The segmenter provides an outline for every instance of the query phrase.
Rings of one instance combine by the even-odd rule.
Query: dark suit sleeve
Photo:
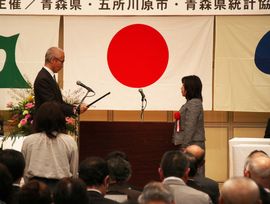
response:
[[[54,101],[60,103],[60,104],[65,115],[66,116],[71,116],[73,113],[73,105],[65,103],[62,98],[62,95],[60,90],[58,86],[54,80],[49,75],[49,77],[45,75],[39,75],[35,82],[34,87],[36,102],[37,107],[39,108],[39,106],[43,103],[47,101]]]
[[[270,138],[270,117],[268,120],[267,126],[265,131],[265,135],[264,138]]]

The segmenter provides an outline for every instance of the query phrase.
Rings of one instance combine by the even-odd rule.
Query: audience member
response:
[[[36,180],[32,180],[30,181],[24,185],[22,187],[19,192],[19,204],[50,204],[52,203],[51,192],[48,186],[44,183],[40,181]]]
[[[220,204],[259,204],[261,203],[260,198],[259,191],[258,187],[255,182],[250,179],[248,179],[244,177],[235,177],[226,181],[223,185],[221,189]]]
[[[88,198],[87,194],[86,187],[85,183],[79,178],[62,178],[57,184],[54,190],[53,194],[53,198],[54,204],[87,204],[89,199]]]
[[[170,187],[167,185],[160,182],[150,182],[145,186],[141,195],[139,198],[139,203],[142,204],[174,204],[174,198],[173,193]]]
[[[253,151],[249,154],[245,160],[244,167],[244,175],[245,173],[245,172],[249,163],[251,159],[259,157],[269,157],[267,153],[262,150],[255,150]]]
[[[248,160],[248,161],[246,169],[244,172],[245,177],[249,178],[256,182],[259,188],[260,193],[260,197],[262,201],[262,203],[270,203],[270,158],[266,156],[260,156],[262,157],[255,156],[255,157],[251,155],[251,156]]]
[[[109,153],[106,156],[105,161],[106,161],[111,158],[119,157],[124,159],[125,160],[129,162],[129,158],[128,158],[127,154],[121,151],[113,151]],[[126,182],[126,186],[127,184],[131,189],[136,190],[142,192],[142,189],[137,187],[133,185],[128,182]]]
[[[219,197],[220,195],[218,182],[215,181],[209,178],[204,176],[198,172],[197,173],[194,178],[195,183],[201,186],[203,186],[207,188],[212,191],[215,195],[215,197]],[[205,151],[200,147],[196,145],[192,145],[187,147],[185,152],[188,152],[192,154],[196,157],[199,168],[200,168],[205,165]]]
[[[78,154],[77,145],[73,138],[65,133],[66,127],[65,116],[59,104],[55,102],[44,102],[35,115],[33,126],[36,133],[27,136],[23,142],[21,153],[24,155],[26,165],[25,170],[25,183],[30,179],[34,179],[42,181],[47,184],[52,191],[59,179],[66,177],[77,177],[78,167]]]
[[[194,178],[197,173],[199,168],[198,165],[197,161],[195,156],[190,153],[187,152],[185,153],[188,159],[189,163],[189,168],[190,170],[188,176],[188,180],[186,184],[186,185],[195,189],[203,192],[207,194],[208,194],[211,199],[213,203],[214,204],[218,204],[219,202],[219,197],[215,196],[215,195],[212,191],[207,188],[203,186],[201,186],[195,183]]]
[[[86,183],[88,198],[89,196],[89,203],[92,204],[116,204],[119,203],[110,199],[104,198],[105,194],[106,194],[109,176],[109,174],[106,162],[102,159],[97,157],[92,157],[86,159],[80,163],[79,170],[79,178],[80,178]]]
[[[8,204],[12,203],[13,189],[12,185],[13,181],[12,177],[9,172],[7,167],[3,164],[0,163],[0,203],[3,204]]]
[[[131,189],[127,184],[127,182],[129,179],[131,175],[131,167],[129,162],[120,157],[116,157],[114,158],[109,159],[105,162],[107,162],[109,173],[109,186],[106,194],[109,195],[122,194],[127,195],[127,199],[130,200],[137,201],[138,197],[140,196],[141,192],[136,190]]]
[[[0,163],[3,163],[8,169],[12,177],[13,181],[13,204],[17,204],[19,202],[18,200],[18,196],[20,188],[20,183],[23,176],[25,165],[25,163],[24,158],[22,153],[16,150],[12,149],[6,149],[0,152]]]
[[[188,166],[189,165],[188,160],[186,156],[183,152],[179,151],[169,151],[164,154],[164,155],[161,162],[161,167],[159,168],[159,172],[161,180],[163,180],[163,183],[169,185],[173,190],[174,196],[174,200],[176,204],[184,203],[187,204],[191,204],[198,203],[202,204],[207,203],[207,204],[212,203],[212,202],[210,198],[207,194],[192,188],[186,185],[188,178],[189,169]]]

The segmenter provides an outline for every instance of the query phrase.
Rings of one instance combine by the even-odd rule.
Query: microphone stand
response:
[[[142,103],[141,108],[141,119],[143,123],[144,120],[144,111],[146,107],[147,103],[147,102],[146,98],[142,97],[142,101],[141,99]],[[144,100],[146,103],[144,107]]]
[[[80,148],[80,139],[79,141],[80,135],[80,109],[81,105],[87,96],[89,92],[89,91],[88,89],[85,96],[84,96],[79,104],[76,109],[78,114],[78,122],[77,127],[78,135],[77,139],[78,149]]]

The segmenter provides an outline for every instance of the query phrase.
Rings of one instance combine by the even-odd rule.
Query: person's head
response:
[[[249,162],[247,166],[247,168],[245,172],[245,176],[253,180],[258,184],[270,190],[270,158],[268,157],[255,157],[257,158],[252,158]]]
[[[235,177],[226,181],[223,185],[221,189],[220,198],[220,204],[256,204],[261,203],[260,200],[260,195],[258,187],[256,183],[250,179],[243,177]]]
[[[125,159],[123,160],[129,161],[128,156],[126,155],[127,154],[121,151],[113,151],[111,152],[110,152],[106,155],[105,160],[106,161],[111,158],[119,157]]]
[[[92,158],[88,158],[81,162],[79,166],[79,178],[81,178],[86,184],[88,188],[90,188],[99,189],[103,195],[105,195],[109,174],[106,162],[102,159],[97,157],[90,157]]]
[[[160,182],[149,182],[144,188],[140,197],[139,198],[139,203],[144,204],[170,204],[174,203],[174,196],[172,191],[169,186]]]
[[[251,152],[247,157],[244,164],[244,173],[247,168],[248,164],[249,163],[251,159],[258,157],[269,157],[267,153],[262,150],[255,150]]]
[[[119,183],[124,183],[128,181],[131,175],[131,171],[132,172],[130,163],[124,159],[120,157],[116,157],[114,158],[109,159],[105,162],[107,162],[109,173],[109,179],[112,184],[114,182]]]
[[[186,152],[185,155],[187,156],[189,163],[189,167],[190,171],[189,172],[188,177],[192,179],[192,177],[193,179],[198,171],[199,167],[195,156],[192,154],[188,152]]]
[[[190,100],[194,98],[198,98],[202,100],[202,93],[201,95],[202,89],[202,85],[201,81],[199,77],[194,75],[189,75],[191,76],[186,76],[182,78],[182,82],[183,86],[181,88],[182,95],[188,100]]]
[[[196,145],[191,145],[187,147],[185,151],[186,152],[190,153],[195,156],[199,167],[203,166],[205,163],[205,152],[200,146]]]
[[[34,117],[33,127],[36,133],[37,132],[45,132],[48,137],[52,138],[56,137],[55,133],[52,132],[60,133],[64,133],[66,129],[66,125],[65,116],[59,103],[55,102],[44,102],[40,107]]]
[[[188,174],[189,170],[188,166],[189,166],[188,160],[186,156],[183,152],[179,151],[167,151],[163,156],[159,170],[159,173],[162,181],[165,178],[172,176],[180,178],[182,178],[185,183],[188,179]]]
[[[12,176],[10,174],[7,167],[4,164],[0,163],[0,200],[6,202],[6,203],[10,203],[12,198],[13,190],[12,184],[13,182]]]
[[[0,152],[0,163],[3,163],[8,169],[13,179],[13,183],[19,184],[21,179],[23,176],[25,165],[25,161],[22,153],[16,150],[12,149],[5,149]]]
[[[64,59],[65,61],[65,56],[63,50],[57,47],[52,47],[48,49],[45,55],[45,66],[52,70],[55,73],[59,72],[63,67]]]
[[[87,204],[88,202],[87,189],[85,183],[79,178],[63,178],[57,183],[53,192],[53,200],[54,204],[72,204],[76,203],[83,204]]]
[[[35,204],[51,204],[52,202],[51,193],[49,187],[44,183],[40,181],[36,180],[31,180],[22,186],[19,192],[19,203],[22,204],[30,204],[28,203]]]

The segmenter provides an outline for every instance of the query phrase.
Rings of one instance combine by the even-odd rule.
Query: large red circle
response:
[[[140,88],[148,86],[154,83],[162,76],[166,69],[168,62],[169,53],[167,45],[162,35],[158,31],[151,27],[146,25],[140,24],[134,24],[123,28],[118,32],[116,34],[111,41],[108,48],[107,57],[108,65],[111,72],[115,79],[124,85],[129,87],[136,88]]]

